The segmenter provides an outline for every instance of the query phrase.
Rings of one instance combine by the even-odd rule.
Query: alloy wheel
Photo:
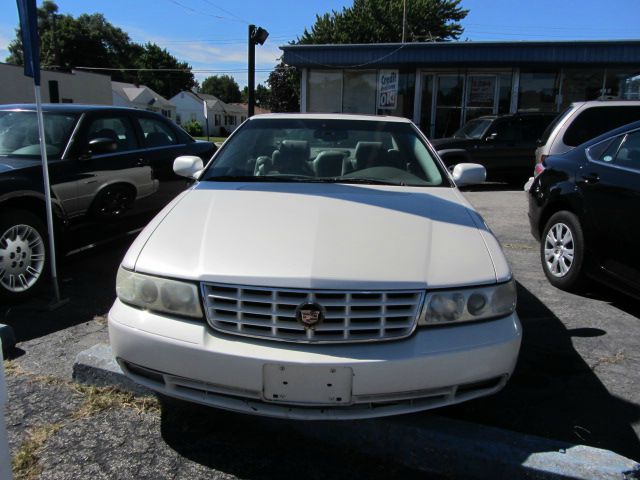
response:
[[[45,244],[38,230],[28,225],[20,224],[11,227],[4,232],[0,238],[0,285],[12,293],[18,293],[23,292],[34,286],[45,268]]]
[[[545,262],[547,270],[555,277],[563,277],[568,274],[573,264],[575,252],[574,238],[570,228],[565,223],[556,223],[550,227],[545,238],[544,251]]]

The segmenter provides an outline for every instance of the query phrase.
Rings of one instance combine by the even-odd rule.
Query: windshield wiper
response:
[[[407,185],[403,182],[393,182],[384,180],[367,178],[352,178],[336,177],[336,178],[327,179],[333,183],[344,183],[363,184],[380,185],[403,186]]]
[[[289,176],[285,175],[281,176],[275,175],[262,176],[244,175],[223,175],[219,176],[206,177],[205,181],[235,182],[301,182],[312,181],[315,179],[302,176]]]

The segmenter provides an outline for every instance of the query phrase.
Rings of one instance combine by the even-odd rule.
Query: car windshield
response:
[[[0,111],[0,156],[6,156],[32,158],[40,158],[40,151],[37,117],[36,112],[26,111]],[[59,158],[62,154],[76,122],[76,115],[44,112],[44,123],[47,153],[50,159]]]
[[[344,119],[272,118],[254,118],[242,126],[224,145],[200,179],[206,181],[242,181],[355,183],[415,186],[450,186],[446,175],[415,128],[409,123]]]
[[[480,139],[489,127],[492,121],[491,119],[476,119],[468,122],[462,127],[453,134],[453,138]]]

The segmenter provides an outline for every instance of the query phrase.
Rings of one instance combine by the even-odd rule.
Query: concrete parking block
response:
[[[314,441],[340,446],[411,468],[447,477],[466,478],[593,479],[640,479],[640,464],[611,451],[512,432],[496,428],[429,415],[422,415],[419,423],[415,421],[415,416],[406,415],[382,419],[344,422],[306,422],[286,421],[287,428],[292,429]],[[99,344],[78,354],[73,369],[73,377],[78,382],[103,386],[112,385],[139,393],[151,393],[126,378],[115,361],[109,345]],[[265,425],[276,430],[280,429],[285,421],[264,418]]]
[[[15,347],[16,343],[16,338],[15,333],[12,327],[4,324],[0,324],[0,340],[2,344],[2,351],[5,356],[9,352]]]

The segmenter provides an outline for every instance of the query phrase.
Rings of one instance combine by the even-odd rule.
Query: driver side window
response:
[[[129,118],[125,117],[111,116],[94,119],[89,126],[87,138],[87,143],[92,140],[98,138],[108,138],[115,141],[117,145],[117,152],[133,150],[138,148],[135,132]]]

